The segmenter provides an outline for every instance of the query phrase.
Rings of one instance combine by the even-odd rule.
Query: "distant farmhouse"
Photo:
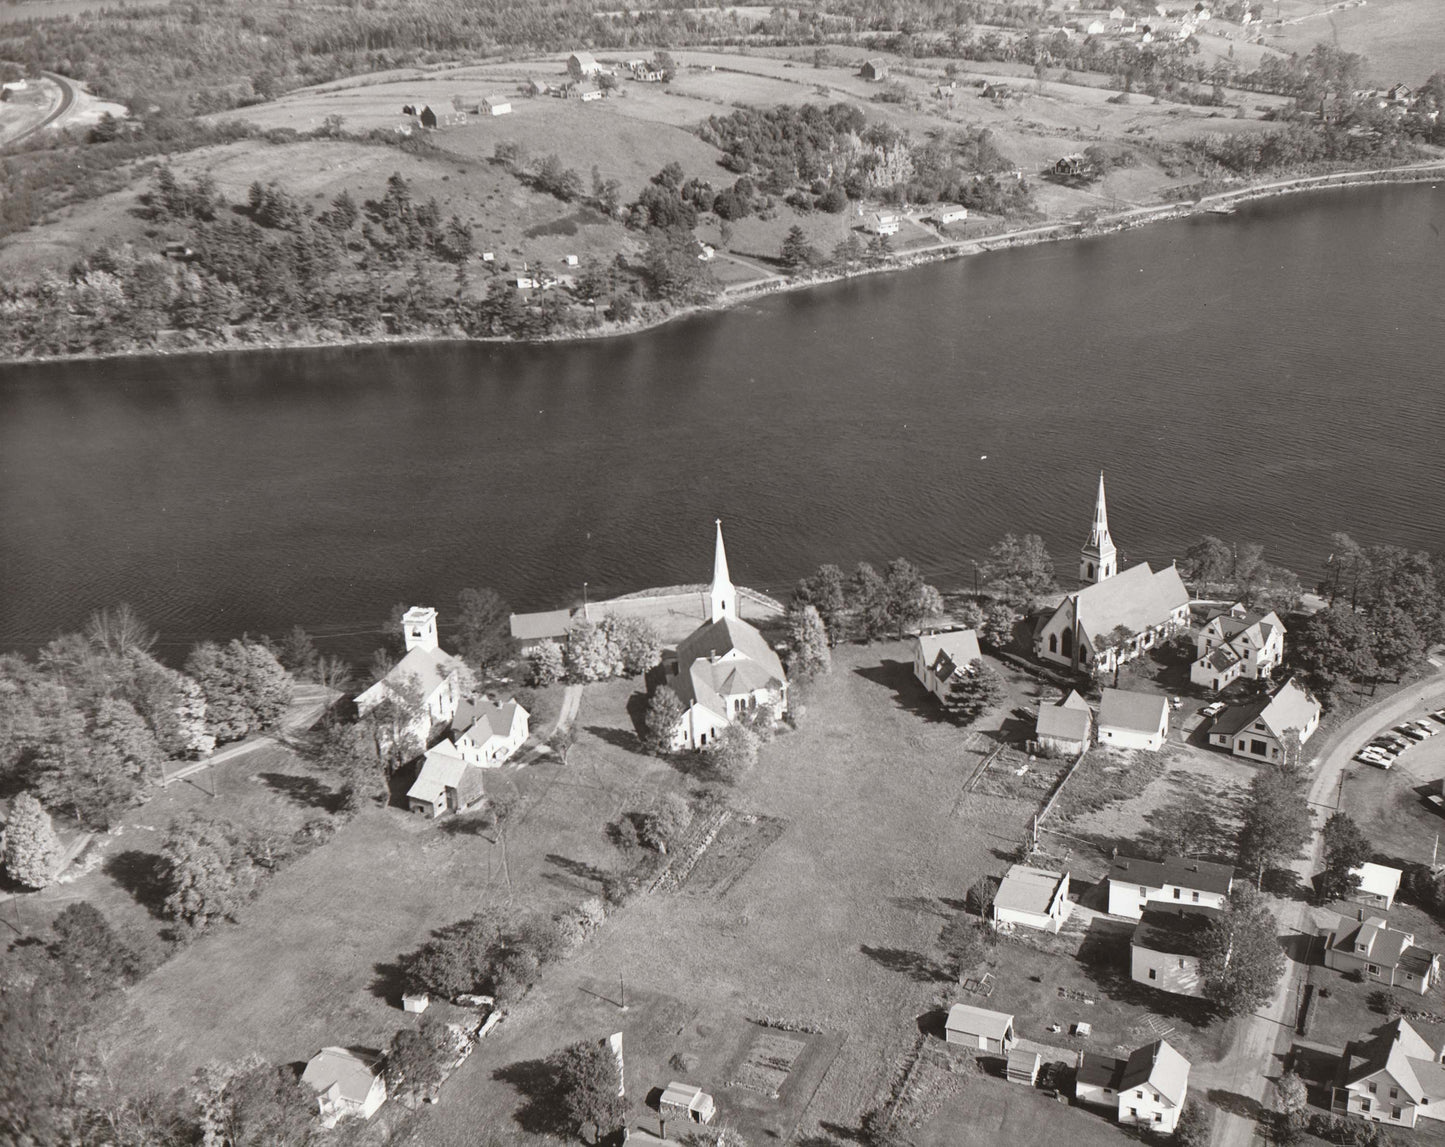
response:
[[[714,741],[724,728],[738,718],[764,710],[779,718],[787,709],[787,680],[779,657],[755,627],[737,616],[737,591],[730,580],[720,521],[716,522],[715,561],[711,587],[708,619],[673,650],[663,652],[664,680],[677,694],[687,709],[674,736],[674,747],[699,749]]]
[[[574,80],[580,82],[601,75],[604,70],[600,63],[588,52],[573,52],[566,61],[566,69],[568,73]]]
[[[941,701],[946,702],[950,691],[955,683],[969,673],[973,661],[981,659],[982,655],[976,632],[971,629],[936,634],[920,635],[914,638],[914,674],[927,690]]]
[[[1227,750],[1235,756],[1252,760],[1278,763],[1284,759],[1285,733],[1292,730],[1298,735],[1301,744],[1306,743],[1318,727],[1322,711],[1320,704],[1306,689],[1291,679],[1284,682],[1272,695],[1244,705],[1232,706],[1219,715],[1209,728],[1209,745]]]
[[[1223,909],[1233,885],[1234,870],[1231,866],[1178,857],[1168,857],[1159,862],[1122,856],[1115,858],[1106,878],[1108,882],[1108,911],[1110,915],[1140,920],[1145,909],[1155,904],[1170,905],[1198,905]]]
[[[513,109],[508,97],[497,94],[492,94],[484,97],[479,103],[479,113],[494,117],[511,114]]]
[[[866,80],[877,82],[888,78],[889,70],[885,61],[880,58],[873,58],[865,61],[862,66],[859,74]]]
[[[1174,566],[1155,572],[1145,562],[1118,572],[1116,548],[1109,533],[1103,476],[1101,472],[1093,526],[1087,544],[1081,549],[1080,580],[1088,584],[1083,590],[1069,595],[1039,626],[1034,637],[1035,652],[1042,660],[1080,671],[1109,672],[1119,663],[1131,660],[1188,626],[1190,596]]]
[[[897,214],[889,212],[877,212],[872,215],[867,229],[873,233],[882,236],[890,236],[898,233],[902,222]]]
[[[1212,615],[1197,634],[1196,660],[1191,667],[1190,676],[1192,684],[1217,692],[1242,677],[1252,680],[1268,679],[1283,660],[1285,628],[1275,612],[1249,611],[1238,603]]]

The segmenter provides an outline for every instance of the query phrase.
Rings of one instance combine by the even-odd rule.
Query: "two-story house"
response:
[[[1401,987],[1423,996],[1440,975],[1440,956],[1416,945],[1414,934],[1390,927],[1384,918],[1372,916],[1358,921],[1346,921],[1325,934],[1324,963],[1326,967],[1346,973],[1358,973],[1366,979],[1393,987]]]
[[[976,632],[970,629],[934,634],[921,634],[914,638],[914,675],[929,692],[946,703],[954,682],[971,671],[972,663],[982,656]]]
[[[1108,911],[1110,915],[1140,920],[1146,907],[1156,904],[1167,906],[1199,906],[1217,909],[1225,908],[1232,885],[1234,870],[1231,866],[1171,856],[1159,862],[1121,856],[1115,858],[1108,874]]]
[[[1107,1108],[1114,1111],[1119,1122],[1152,1129],[1167,1135],[1175,1130],[1188,1093],[1189,1062],[1166,1041],[1161,1040],[1137,1049],[1124,1059],[1084,1053],[1076,1075],[1075,1096],[1079,1102]]]
[[[1321,704],[1292,678],[1283,683],[1273,695],[1244,705],[1231,706],[1218,716],[1210,727],[1208,736],[1211,746],[1227,750],[1235,757],[1278,764],[1284,760],[1286,734],[1292,731],[1303,745],[1318,727],[1322,712]]]
[[[1225,610],[1212,614],[1196,635],[1196,660],[1191,666],[1190,676],[1192,684],[1217,692],[1242,677],[1254,680],[1268,679],[1283,660],[1285,628],[1276,613],[1251,611],[1236,603]]]
[[[485,699],[468,698],[460,704],[453,719],[451,740],[459,756],[470,763],[483,767],[499,767],[526,741],[529,734],[529,713],[513,699],[499,705]]]
[[[1204,979],[1200,971],[1202,945],[1211,923],[1224,915],[1220,909],[1201,905],[1185,905],[1181,902],[1178,906],[1153,906],[1145,908],[1131,940],[1131,980],[1143,985],[1179,995],[1201,997],[1204,992]]]
[[[1333,1083],[1332,1110],[1341,1114],[1354,1115],[1371,1121],[1412,1128],[1421,1120],[1445,1120],[1445,1069],[1441,1055],[1404,1018],[1397,1018],[1371,1038],[1348,1042],[1341,1057]]]

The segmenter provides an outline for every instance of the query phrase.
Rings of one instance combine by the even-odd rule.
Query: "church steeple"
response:
[[[730,579],[721,527],[721,520],[717,518],[714,570],[711,588],[710,614],[709,620],[714,622],[724,618],[736,616],[736,591]]]
[[[1093,524],[1088,542],[1081,550],[1080,580],[1093,585],[1117,574],[1117,552],[1109,532],[1103,471],[1100,476]]]

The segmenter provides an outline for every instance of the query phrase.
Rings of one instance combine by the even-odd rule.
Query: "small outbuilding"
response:
[[[1025,1051],[1015,1047],[1008,1053],[1006,1071],[1008,1081],[1029,1086],[1035,1086],[1041,1066],[1041,1054],[1035,1051]]]
[[[877,82],[888,78],[889,70],[885,61],[879,58],[865,60],[860,70],[860,75],[867,80]]]
[[[1072,905],[1068,898],[1070,873],[1038,869],[1016,863],[1009,871],[995,894],[992,921],[995,928],[1019,926],[1058,933],[1070,914]]]
[[[426,1011],[430,1003],[429,993],[424,992],[408,992],[403,995],[403,1010],[409,1013],[421,1013]]]
[[[482,113],[494,117],[511,114],[513,109],[509,99],[501,95],[493,94],[485,97],[480,102],[479,109]]]
[[[709,1124],[717,1111],[713,1097],[696,1086],[672,1080],[665,1088],[659,1100],[659,1112],[665,1117],[685,1118],[696,1123]]]
[[[1035,740],[1041,752],[1074,755],[1082,753],[1090,743],[1093,727],[1093,714],[1086,700],[1076,691],[1071,690],[1065,697],[1053,704],[1041,704],[1036,723]]]
[[[1105,688],[1102,692],[1098,721],[1098,738],[1101,745],[1111,748],[1158,751],[1163,746],[1168,730],[1168,703],[1163,695]]]
[[[435,129],[438,125],[438,118],[436,113],[428,106],[423,106],[418,115],[418,119],[421,127],[428,129]]]
[[[408,809],[435,819],[447,811],[457,812],[466,810],[484,800],[482,767],[465,759],[451,742],[443,741],[426,752],[422,767],[407,793]]]
[[[1350,870],[1350,874],[1359,878],[1359,885],[1351,899],[1370,906],[1387,910],[1391,908],[1400,888],[1403,874],[1399,869],[1371,862]]]
[[[1006,1056],[1016,1040],[1013,1015],[956,1003],[949,1011],[945,1027],[947,1042]]]

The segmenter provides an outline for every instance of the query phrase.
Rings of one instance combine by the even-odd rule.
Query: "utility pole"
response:
[[[625,989],[625,981],[621,973],[619,973],[620,1003],[620,1010],[624,1012],[628,1010],[626,1002]]]

